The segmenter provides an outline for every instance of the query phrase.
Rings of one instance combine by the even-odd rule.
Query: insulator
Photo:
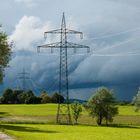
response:
[[[51,49],[51,53],[53,53],[54,52],[52,47]]]
[[[83,33],[81,33],[80,36],[81,39],[83,39]]]
[[[87,48],[87,53],[90,53],[90,48]]]
[[[47,35],[47,33],[44,33],[44,37],[46,41]]]
[[[37,47],[37,52],[40,53],[40,47]]]
[[[74,51],[75,54],[77,51],[77,49],[76,48],[73,49]]]

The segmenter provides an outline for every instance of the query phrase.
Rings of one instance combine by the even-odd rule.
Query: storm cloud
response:
[[[15,44],[13,48],[13,55],[10,64],[10,68],[6,68],[6,76],[4,80],[4,85],[0,87],[4,89],[7,87],[14,87],[16,84],[12,81],[16,81],[17,76],[23,69],[23,67],[30,73],[33,81],[31,85],[37,94],[43,89],[51,92],[58,90],[59,70],[59,50],[56,50],[52,55],[48,49],[45,53],[37,53],[36,48],[38,45],[52,42],[60,41],[58,36],[48,36],[47,40],[43,40],[43,32],[49,30],[59,28],[61,19],[62,12],[65,11],[68,24],[68,27],[77,30],[84,31],[84,39],[82,40],[78,39],[78,36],[74,37],[68,37],[74,42],[90,46],[92,51],[88,55],[85,50],[81,51],[77,51],[77,55],[72,53],[68,56],[69,70],[70,97],[73,98],[88,99],[96,88],[100,86],[106,86],[114,90],[115,96],[119,99],[125,99],[130,100],[135,95],[140,83],[140,67],[139,63],[140,55],[140,36],[140,25],[139,27],[140,20],[139,16],[140,12],[139,8],[140,4],[139,0],[126,0],[122,1],[108,0],[82,0],[84,1],[76,0],[73,6],[73,0],[62,1],[62,5],[58,0],[46,1],[44,0],[40,1],[36,0],[28,1],[20,1],[16,0],[11,6],[17,6],[22,9],[15,16],[10,23],[9,26],[5,19],[4,22],[9,30],[9,39],[15,41]],[[55,1],[56,5],[52,5]],[[24,5],[20,4],[24,2]]]

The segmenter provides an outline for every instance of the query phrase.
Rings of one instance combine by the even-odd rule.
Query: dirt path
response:
[[[15,140],[6,134],[2,132],[0,132],[0,140]]]

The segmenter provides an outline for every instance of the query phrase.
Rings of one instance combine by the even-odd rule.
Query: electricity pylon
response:
[[[86,48],[89,53],[90,49],[88,46],[81,45],[70,42],[67,41],[67,34],[80,34],[82,39],[83,34],[82,33],[82,32],[71,30],[67,29],[66,26],[65,16],[63,12],[61,27],[61,28],[56,30],[48,31],[44,33],[44,37],[46,38],[48,33],[49,34],[60,34],[61,36],[60,42],[53,43],[40,46],[38,46],[38,50],[39,52],[40,48],[51,48],[51,49],[55,48],[59,48],[60,50],[60,64],[59,81],[59,94],[64,96],[65,100],[65,103],[63,104],[60,103],[60,99],[59,101],[56,118],[56,122],[59,123],[68,123],[68,124],[72,123],[71,118],[70,110],[69,99],[69,90],[68,75],[68,71],[67,52],[68,52],[67,49],[69,48],[73,48],[75,53],[77,48]]]
[[[20,73],[18,73],[18,77],[17,78],[22,81],[22,90],[24,91],[28,90],[26,87],[27,84],[26,83],[27,81],[25,80],[30,80],[30,78],[29,73],[25,71],[25,69],[23,69],[23,71]]]

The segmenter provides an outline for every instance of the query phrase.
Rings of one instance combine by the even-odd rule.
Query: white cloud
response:
[[[35,48],[37,44],[36,44],[37,42],[42,40],[43,39],[43,35],[44,31],[45,31],[49,30],[50,26],[50,22],[43,22],[45,23],[41,22],[41,21],[38,17],[30,16],[23,16],[17,25],[16,24],[15,30],[9,38],[15,42],[15,47],[12,49],[17,50],[23,50],[23,49],[27,50],[31,50],[35,49],[34,46]]]

